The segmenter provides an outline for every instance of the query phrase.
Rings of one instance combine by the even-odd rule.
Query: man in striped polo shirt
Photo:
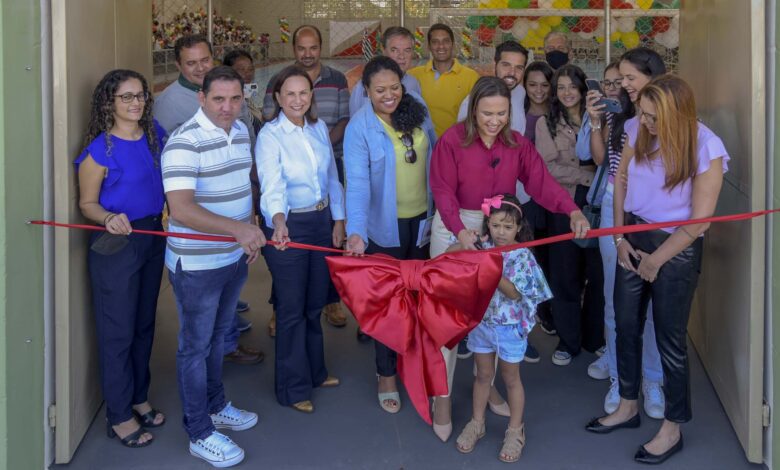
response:
[[[317,117],[323,120],[328,127],[329,135],[335,158],[340,182],[344,185],[343,152],[343,139],[346,126],[350,117],[349,110],[350,95],[347,80],[344,74],[337,70],[321,63],[322,34],[314,25],[302,25],[292,33],[292,44],[297,66],[305,70],[314,84],[313,94]],[[340,307],[340,297],[331,282],[326,306],[322,312],[328,322],[333,326],[344,327],[347,321],[346,315]],[[269,79],[263,106],[263,116],[268,120],[274,112],[274,103],[272,93],[276,77]],[[269,330],[275,332],[275,318],[272,318]]]
[[[224,335],[231,325],[241,289],[247,278],[248,264],[256,260],[266,241],[261,229],[254,224],[249,173],[252,161],[247,127],[238,119],[244,99],[242,78],[231,67],[221,66],[208,71],[198,94],[200,107],[194,116],[185,122],[170,136],[162,155],[163,182],[170,211],[169,231],[178,233],[227,235],[235,238],[236,242],[206,241],[169,237],[166,251],[166,263],[176,299],[180,325],[177,355],[177,376],[183,408],[183,423],[190,439],[189,449],[191,454],[219,467],[233,466],[244,459],[244,451],[225,435],[217,432],[218,427],[238,431],[252,428],[258,421],[257,414],[237,409],[226,400],[221,379]]]

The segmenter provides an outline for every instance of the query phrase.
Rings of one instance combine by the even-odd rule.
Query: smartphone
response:
[[[619,101],[616,99],[607,98],[605,97],[596,102],[596,106],[597,105],[605,104],[606,105],[604,109],[605,111],[613,113],[618,113],[622,112],[622,107]]]
[[[258,84],[256,83],[249,83],[244,85],[244,94],[248,96],[252,96],[257,92],[258,88]]]
[[[587,90],[591,90],[598,91],[603,94],[604,94],[601,88],[599,81],[594,79],[586,79]]]
[[[640,258],[632,256],[629,253],[629,259],[634,269],[637,270],[639,267],[641,260]]]
[[[483,250],[484,248],[484,247],[480,238],[478,238],[475,242],[474,244],[478,251],[479,250]]]

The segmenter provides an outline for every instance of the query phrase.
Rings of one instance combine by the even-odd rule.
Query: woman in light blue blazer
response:
[[[413,93],[407,93],[402,83],[403,73],[397,63],[388,57],[381,56],[373,59],[365,66],[362,82],[372,106],[363,106],[351,119],[346,129],[344,141],[344,156],[346,175],[347,250],[353,253],[384,253],[399,259],[427,259],[428,250],[418,237],[420,227],[432,213],[433,201],[428,182],[431,153],[436,137],[422,98]],[[386,412],[395,413],[400,410],[400,398],[396,382],[396,353],[375,340],[379,404]]]

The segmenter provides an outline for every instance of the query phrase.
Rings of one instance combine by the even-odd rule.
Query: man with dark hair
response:
[[[438,23],[431,26],[428,32],[428,46],[431,53],[431,60],[424,65],[412,68],[407,72],[416,78],[420,84],[423,98],[429,109],[436,133],[439,136],[456,122],[460,103],[468,94],[480,76],[476,71],[459,63],[454,57],[454,35],[451,28],[444,24]]]
[[[200,34],[180,37],[175,43],[174,52],[177,61],[176,65],[180,72],[178,79],[172,83],[155,99],[153,113],[155,118],[169,135],[186,121],[193,117],[200,107],[198,94],[204,84],[204,78],[213,68],[212,47],[206,37]],[[251,328],[251,323],[236,313],[235,323],[227,333],[225,344],[225,359],[240,364],[255,364],[264,360],[264,352],[237,343],[240,332]],[[242,113],[248,113],[247,107],[243,106]],[[237,304],[237,311],[242,309]]]
[[[259,419],[255,413],[238,409],[226,400],[222,380],[223,344],[225,335],[234,320],[236,303],[248,273],[248,264],[256,260],[266,240],[261,229],[253,221],[249,176],[252,160],[248,130],[238,118],[244,100],[242,78],[231,67],[219,66],[205,74],[198,96],[200,109],[172,134],[165,146],[161,159],[163,182],[170,211],[169,231],[184,234],[232,236],[237,242],[218,242],[169,237],[165,256],[170,280],[176,299],[180,325],[177,354],[177,376],[183,408],[183,423],[190,440],[189,452],[217,467],[229,467],[243,461],[244,451],[216,428],[240,431],[253,427]]]
[[[328,128],[330,140],[333,147],[340,182],[344,184],[343,155],[343,142],[344,132],[349,119],[349,108],[350,94],[346,77],[339,71],[321,63],[321,55],[322,37],[320,31],[313,25],[302,25],[292,33],[292,43],[297,65],[306,71],[314,84],[313,92],[317,116],[324,121]],[[331,285],[327,304],[323,311],[326,320],[333,326],[342,327],[346,325],[347,318],[340,306],[340,300],[335,288]],[[272,92],[276,77],[275,75],[268,83],[263,108],[263,116],[269,120],[274,110]],[[268,331],[275,335],[275,319],[272,318]]]
[[[524,135],[526,123],[524,105],[526,93],[523,84],[523,77],[528,58],[528,53],[527,49],[514,40],[508,40],[497,46],[495,52],[495,66],[494,70],[495,76],[502,79],[511,92],[511,129]],[[464,120],[468,111],[469,101],[468,94],[461,104],[458,115],[458,121]],[[521,202],[526,202],[521,197]]]
[[[394,60],[399,66],[404,74],[401,81],[406,91],[421,96],[421,92],[420,85],[416,78],[406,73],[413,63],[414,57],[414,35],[407,29],[400,26],[393,26],[386,29],[382,37],[382,42],[384,55]],[[354,86],[350,97],[349,108],[350,116],[352,116],[364,105],[370,101],[363,86],[362,81],[358,80]]]
[[[213,67],[212,46],[206,37],[201,35],[181,36],[175,43],[174,50],[176,66],[180,73],[178,79],[167,87],[159,96],[155,97],[153,113],[154,117],[169,135],[185,121],[192,117],[197,111],[199,107],[197,95],[203,83],[204,77]]]

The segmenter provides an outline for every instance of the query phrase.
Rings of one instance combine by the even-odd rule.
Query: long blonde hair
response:
[[[650,155],[654,150],[654,144],[657,140],[661,158],[665,169],[665,189],[669,190],[695,176],[697,169],[697,147],[698,125],[694,95],[690,86],[682,79],[670,74],[665,74],[654,79],[640,91],[639,100],[645,98],[656,107],[656,136],[650,135],[645,125],[640,125],[635,150],[637,163],[647,162],[651,159]]]

